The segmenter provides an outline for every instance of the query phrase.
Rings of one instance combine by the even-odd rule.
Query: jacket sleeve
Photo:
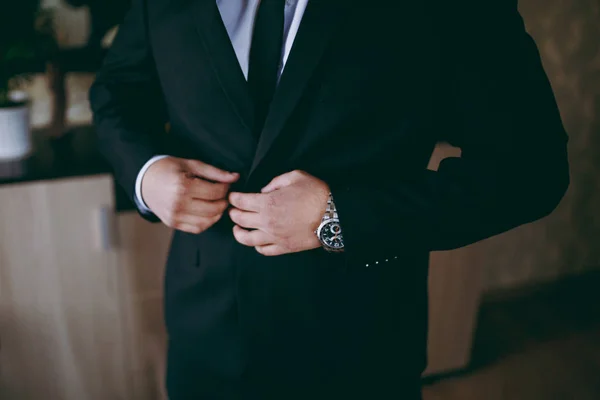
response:
[[[396,256],[404,250],[419,249],[430,251],[455,249],[473,243],[546,216],[559,204],[569,184],[566,135],[549,82],[543,69],[536,45],[527,33],[515,2],[495,0],[488,2],[474,2],[467,7],[453,7],[459,2],[450,2],[440,19],[439,26],[447,43],[443,47],[444,68],[448,69],[440,84],[439,96],[442,106],[436,116],[445,122],[439,138],[461,149],[462,157],[443,160],[438,171],[396,171],[395,179],[383,181],[356,182],[331,188],[343,229],[347,255],[353,260],[374,261]],[[377,176],[377,170],[373,170],[368,176]]]
[[[89,95],[100,151],[112,167],[117,181],[124,189],[131,201],[135,203],[135,183],[139,171],[148,160],[158,154],[166,154],[161,143],[164,139],[167,114],[163,96],[161,91],[149,42],[145,11],[145,0],[133,0],[132,7],[120,27],[118,32],[92,87]],[[155,217],[147,213],[141,213],[145,218],[156,221]]]

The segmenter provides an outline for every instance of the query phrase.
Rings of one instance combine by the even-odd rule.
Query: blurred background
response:
[[[35,399],[62,400],[163,399],[165,333],[162,321],[162,272],[171,233],[166,227],[143,222],[123,195],[96,150],[87,93],[99,65],[129,5],[129,0],[0,0],[0,399]],[[424,376],[425,400],[483,399],[540,400],[600,399],[600,166],[600,2],[596,0],[520,0],[520,8],[528,30],[537,42],[570,138],[571,187],[558,209],[545,219],[463,249],[431,254],[429,366]],[[430,168],[435,169],[442,158],[461,152],[441,144],[432,157]]]

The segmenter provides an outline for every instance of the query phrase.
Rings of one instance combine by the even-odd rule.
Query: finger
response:
[[[197,226],[189,224],[177,224],[173,226],[173,229],[184,232],[194,234],[199,234],[200,230]]]
[[[275,178],[266,186],[261,190],[261,193],[269,193],[273,191],[278,190],[284,187],[289,186],[293,183],[294,177],[295,172],[294,171],[287,173],[283,174]]]
[[[264,226],[261,214],[253,212],[242,211],[242,210],[235,208],[229,209],[229,214],[233,222],[241,227],[251,229],[260,229]]]
[[[213,183],[197,177],[185,174],[181,176],[181,181],[179,184],[179,193],[186,197],[210,201],[225,199],[229,190],[230,186],[229,184],[219,183]]]
[[[190,172],[197,176],[211,181],[230,184],[237,181],[240,177],[238,173],[234,173],[223,170],[197,160],[186,160],[185,164],[188,168]]]
[[[221,215],[209,218],[200,217],[192,215],[185,215],[183,216],[179,216],[175,222],[170,226],[173,228],[185,232],[194,234],[198,234],[204,231],[216,223],[221,217]]]
[[[173,226],[182,225],[189,225],[196,226],[201,228],[212,225],[219,220],[222,216],[222,214],[218,214],[213,216],[207,217],[190,214],[186,214],[182,213],[177,215],[173,218]]]
[[[287,254],[287,251],[279,246],[274,244],[267,244],[269,245],[255,246],[256,251],[262,255],[271,257],[276,256]]]
[[[230,204],[239,209],[245,211],[250,211],[257,212],[263,209],[264,204],[266,196],[263,194],[246,193],[232,192],[229,196],[229,200]]]
[[[263,246],[270,245],[274,242],[274,238],[266,233],[262,231],[258,230],[251,230],[253,231],[246,230],[236,225],[233,229],[233,233],[236,240],[241,244],[250,247]]]
[[[185,207],[181,211],[185,214],[208,218],[223,214],[229,205],[229,203],[225,200],[209,201],[194,199],[190,200],[192,201],[187,202]]]

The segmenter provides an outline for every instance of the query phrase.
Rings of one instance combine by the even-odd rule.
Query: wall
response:
[[[565,125],[570,137],[571,186],[564,200],[555,213],[545,219],[492,239],[485,243],[486,257],[486,286],[490,289],[497,289],[535,281],[555,279],[560,276],[579,273],[600,267],[600,2],[596,0],[520,0],[520,8],[528,30],[537,42],[547,72],[552,83]]]
[[[600,267],[600,2],[596,0],[521,0],[521,9],[528,29],[537,42],[556,95],[566,127],[570,135],[570,155],[572,182],[569,192],[554,214],[545,219],[489,240],[477,247],[477,251],[484,251],[486,287],[490,290],[542,280],[547,280]],[[68,77],[69,95],[69,124],[83,124],[89,122],[90,118],[86,94],[93,77],[85,74],[73,74]],[[33,118],[36,126],[44,125],[49,121],[50,109],[43,78],[39,77],[31,88],[35,98]],[[61,21],[71,21],[74,17],[67,10]],[[75,37],[71,30],[64,29],[66,39]],[[72,29],[80,29],[75,22]],[[445,154],[443,150],[437,156]]]

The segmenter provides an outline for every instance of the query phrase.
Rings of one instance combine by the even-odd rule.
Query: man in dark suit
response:
[[[535,45],[526,32],[515,1],[413,1],[377,2],[338,0],[135,0],[90,93],[101,149],[113,167],[117,178],[145,218],[176,228],[165,276],[165,316],[169,334],[167,385],[170,399],[420,399],[420,375],[426,364],[428,253],[467,245],[547,215],[557,206],[568,185],[567,138]],[[437,172],[426,170],[434,145],[443,140],[461,148],[463,157],[444,160]]]

